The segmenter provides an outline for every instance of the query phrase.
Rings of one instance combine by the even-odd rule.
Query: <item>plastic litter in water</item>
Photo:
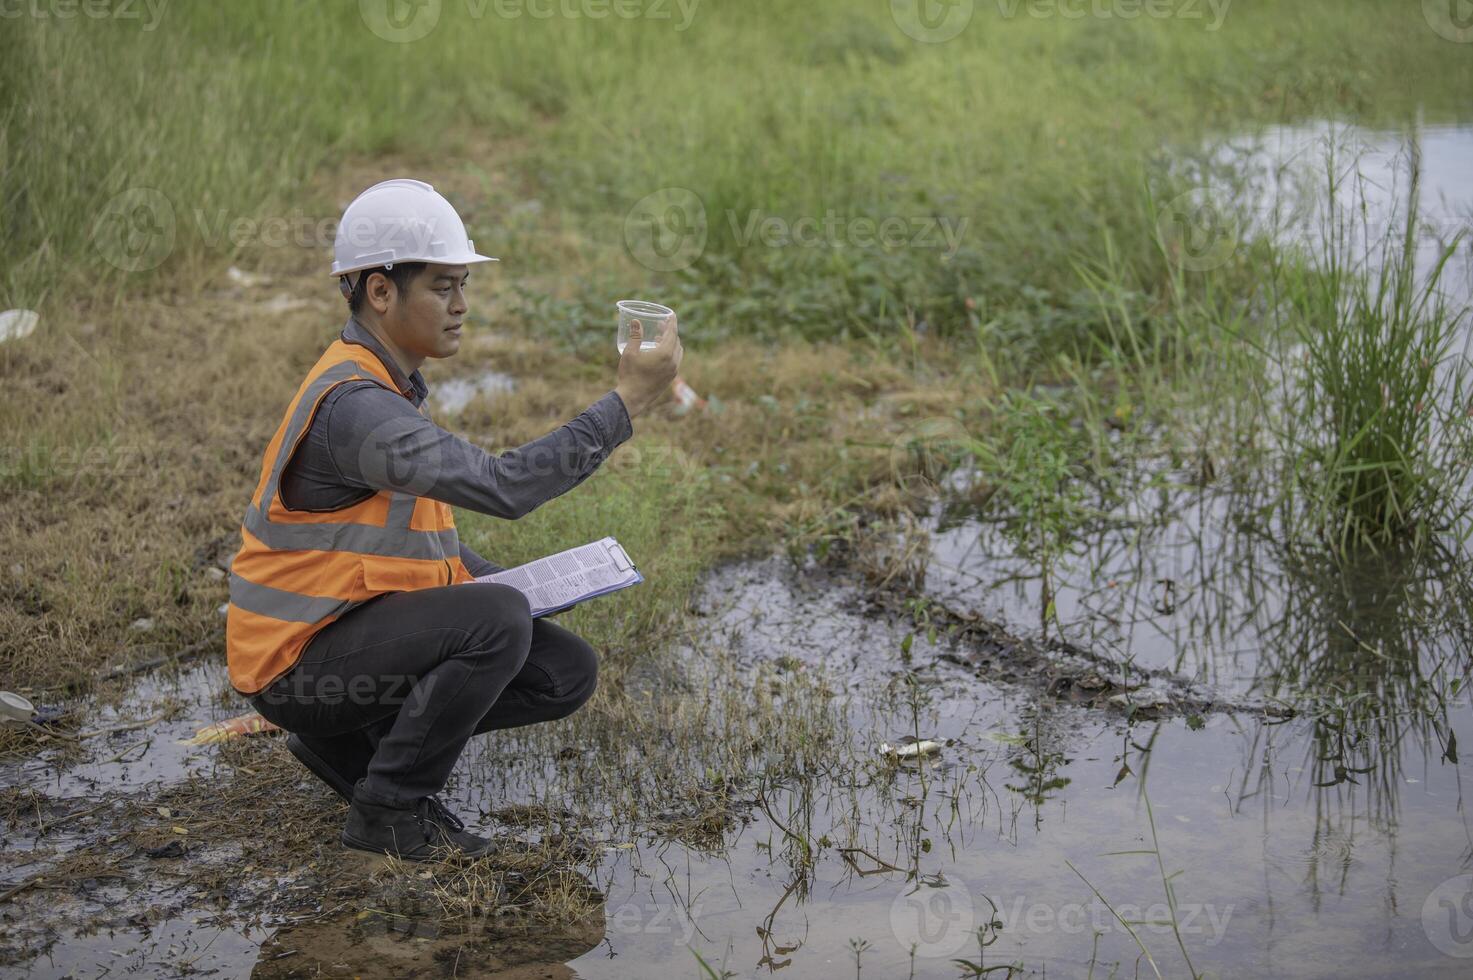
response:
[[[677,403],[675,410],[677,415],[683,415],[695,411],[706,411],[716,415],[723,409],[719,400],[713,396],[709,398],[702,398],[682,377],[677,376],[672,383],[672,390]]]
[[[914,759],[939,753],[945,743],[937,740],[927,739],[916,740],[913,736],[908,736],[898,744],[893,746],[888,743],[882,743],[880,747],[881,754],[897,759],[903,760]]]
[[[5,691],[0,691],[0,724],[8,726],[22,726],[30,723],[34,712],[34,707],[30,701],[20,695]]]
[[[230,266],[226,272],[226,277],[232,283],[239,286],[252,287],[259,286],[270,282],[270,278],[261,274],[245,271],[235,266]]]
[[[34,331],[39,321],[39,314],[34,311],[23,309],[11,309],[0,313],[0,342],[26,337]]]
[[[195,735],[188,739],[179,740],[179,744],[193,745],[212,744],[241,736],[279,730],[279,727],[260,715],[252,713],[240,716],[206,726],[198,730]]]

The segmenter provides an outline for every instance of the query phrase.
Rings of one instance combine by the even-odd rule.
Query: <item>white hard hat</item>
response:
[[[455,208],[427,182],[403,178],[383,181],[363,191],[345,210],[337,230],[334,247],[333,276],[345,276],[350,273],[405,262],[429,262],[448,265],[465,265],[499,260],[477,253]]]

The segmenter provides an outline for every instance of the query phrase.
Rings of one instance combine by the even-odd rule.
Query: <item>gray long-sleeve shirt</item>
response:
[[[325,396],[300,446],[283,471],[280,486],[281,500],[289,509],[316,512],[336,510],[363,500],[384,489],[422,496],[488,515],[514,520],[581,483],[622,443],[632,436],[632,424],[620,395],[611,391],[570,422],[530,443],[496,456],[438,426],[419,413],[429,389],[418,369],[406,377],[398,363],[360,322],[351,317],[340,334],[342,341],[366,346],[383,364],[400,391],[396,394],[375,383],[351,381],[336,386]],[[502,569],[461,543],[461,560],[477,576]]]

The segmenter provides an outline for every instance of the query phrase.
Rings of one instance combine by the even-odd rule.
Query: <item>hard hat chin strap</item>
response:
[[[351,273],[340,276],[339,281],[340,291],[346,300],[351,300],[352,293],[357,287],[359,281],[372,270],[361,270],[356,273]],[[381,267],[386,270],[392,270],[395,264],[391,262]],[[355,274],[357,278],[352,278]]]

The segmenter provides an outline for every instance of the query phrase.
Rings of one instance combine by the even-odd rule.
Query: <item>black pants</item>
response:
[[[250,700],[260,714],[287,731],[298,734],[331,759],[351,781],[367,777],[358,794],[380,805],[406,807],[441,790],[471,735],[560,718],[573,712],[590,697],[597,683],[597,653],[584,639],[546,619],[531,620],[527,599],[512,587],[490,583],[464,584],[385,594],[353,609],[315,634],[295,667]]]

